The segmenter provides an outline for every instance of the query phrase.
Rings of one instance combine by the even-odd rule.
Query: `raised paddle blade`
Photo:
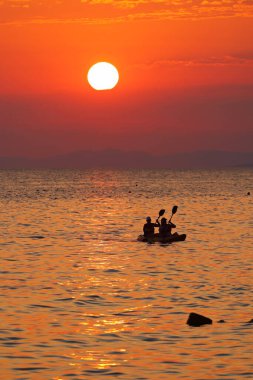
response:
[[[165,209],[161,209],[159,212],[159,217],[163,216],[165,212]]]
[[[177,212],[178,206],[173,206],[172,211],[172,215],[173,215]]]
[[[173,215],[177,212],[178,206],[173,206],[172,210],[172,214],[170,219],[169,222],[171,222]]]

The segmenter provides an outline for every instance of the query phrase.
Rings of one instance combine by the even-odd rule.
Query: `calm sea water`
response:
[[[253,379],[253,324],[246,324],[253,316],[253,264],[252,260],[253,194],[253,170],[232,170],[228,171],[0,171],[0,221],[1,225],[0,266],[0,379],[55,379],[155,379]],[[168,245],[140,243],[136,241],[148,214],[155,219],[160,208],[166,208],[168,218],[173,204],[180,206],[173,220],[179,233],[187,233],[187,241]],[[214,324],[196,328],[185,325],[189,312],[201,313],[213,319]],[[226,320],[226,324],[217,324],[220,319]]]

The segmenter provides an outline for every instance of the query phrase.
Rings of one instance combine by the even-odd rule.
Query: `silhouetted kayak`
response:
[[[158,234],[154,234],[156,235],[152,238],[143,237],[145,236],[143,235],[139,235],[137,239],[138,241],[143,242],[147,242],[152,243],[154,242],[169,243],[183,241],[186,239],[186,234],[184,234],[173,236],[166,238],[160,238]]]

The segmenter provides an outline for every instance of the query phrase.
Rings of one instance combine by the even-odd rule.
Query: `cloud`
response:
[[[240,54],[231,56],[231,55],[217,57],[213,57],[201,58],[203,57],[188,59],[175,59],[173,60],[169,59],[159,60],[152,62],[138,65],[138,64],[133,67],[141,67],[145,69],[162,68],[175,66],[178,67],[195,67],[206,66],[213,67],[236,66],[253,66],[253,51],[251,52],[247,52],[244,54]]]
[[[118,23],[126,22],[130,20],[155,20],[178,19],[219,18],[240,16],[241,17],[253,17],[253,0],[164,0],[72,0],[71,2],[68,0],[0,0],[0,23],[11,23],[15,22],[28,23],[85,23],[90,24],[99,23],[103,24],[110,23]]]

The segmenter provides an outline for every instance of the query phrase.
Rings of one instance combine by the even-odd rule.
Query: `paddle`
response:
[[[178,206],[173,206],[172,210],[172,214],[170,219],[169,222],[171,222],[173,215],[177,212]]]
[[[162,209],[159,211],[159,215],[157,220],[159,220],[160,217],[164,215],[165,211],[165,209]]]

